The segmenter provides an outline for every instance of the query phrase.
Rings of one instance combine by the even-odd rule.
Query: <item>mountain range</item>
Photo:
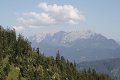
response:
[[[61,55],[65,56],[65,58],[69,59],[69,60],[78,62],[87,61],[99,60],[113,58],[119,58],[120,56],[120,46],[115,40],[106,38],[106,37],[100,34],[90,31],[72,31],[70,32],[61,31],[57,32],[49,32],[51,33],[46,32],[42,32],[33,36],[29,37],[29,39],[32,43],[32,47],[35,48],[36,48],[36,46],[40,48],[41,52],[44,52],[45,55],[52,56],[50,55],[55,56],[57,51],[58,50],[59,50]]]

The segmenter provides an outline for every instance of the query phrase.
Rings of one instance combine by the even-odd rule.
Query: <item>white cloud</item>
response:
[[[17,20],[20,25],[20,26],[24,26],[25,28],[25,26],[29,27],[36,26],[42,26],[57,25],[72,24],[79,24],[80,22],[85,20],[85,16],[82,15],[79,10],[71,5],[62,5],[52,4],[52,5],[45,3],[39,3],[38,7],[40,7],[38,8],[42,11],[41,13],[35,12],[28,12],[22,13],[17,16]],[[18,27],[18,29],[21,28],[22,30],[22,27]]]
[[[56,4],[50,5],[49,5],[46,3],[41,3],[37,6],[47,12],[51,12],[55,14],[61,14],[65,16],[66,17],[73,18],[74,19],[78,19],[82,20],[86,18],[85,17],[81,15],[80,14],[79,10],[76,8],[75,8],[71,5],[62,5],[60,6]]]
[[[45,13],[41,13],[31,12],[27,12],[29,13],[24,13],[20,14],[17,20],[18,20],[19,24],[22,24],[24,26],[36,26],[47,25],[54,24],[55,23],[55,19],[54,19],[47,14]]]
[[[80,15],[80,11],[76,8],[71,5],[56,5],[58,4],[49,5],[46,3],[40,3],[38,6],[39,8],[48,13],[53,17],[54,17],[59,24],[59,22],[64,23],[69,23],[67,22],[72,21],[76,23],[80,23],[80,22],[85,20],[85,15],[84,17],[81,13]]]

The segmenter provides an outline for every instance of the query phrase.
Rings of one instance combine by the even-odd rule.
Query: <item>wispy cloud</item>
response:
[[[20,32],[25,29],[24,28],[23,26],[13,26],[13,28],[18,32]]]
[[[42,26],[57,25],[72,24],[72,25],[75,24],[79,24],[83,21],[85,21],[85,16],[81,14],[79,10],[73,6],[71,5],[62,5],[52,4],[48,4],[44,2],[38,4],[38,9],[39,9],[42,11],[40,12],[39,13],[34,11],[28,12],[19,13],[17,16],[17,22],[20,26],[17,27],[16,25],[15,29],[21,30],[25,28],[28,28],[36,26]]]
[[[27,12],[29,13],[24,13],[20,14],[17,20],[18,22],[24,26],[41,26],[53,24],[55,23],[55,19],[50,16],[46,13],[41,13],[31,12]]]

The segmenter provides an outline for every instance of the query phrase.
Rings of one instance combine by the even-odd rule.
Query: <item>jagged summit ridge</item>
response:
[[[47,36],[53,36],[55,34],[51,32],[52,33],[48,32],[41,32],[35,35],[30,37],[30,40],[34,41],[39,42],[43,41]]]
[[[98,35],[101,35],[96,33],[95,33],[91,31],[72,31],[70,32],[61,31],[57,32],[41,32],[37,34],[36,35],[31,37],[31,40],[38,42],[40,42],[47,38],[52,38],[53,40],[52,39],[53,43],[55,41],[60,41],[62,43],[72,42],[77,40],[80,39],[86,39],[94,37]]]

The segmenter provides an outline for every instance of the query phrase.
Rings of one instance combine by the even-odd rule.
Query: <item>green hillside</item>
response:
[[[59,50],[57,53],[56,58],[52,57],[53,56],[47,57],[40,53],[39,48],[35,49],[32,49],[31,47],[31,43],[25,38],[21,35],[16,36],[16,33],[14,29],[12,30],[8,28],[9,29],[4,29],[1,25],[0,27],[0,80],[111,80],[109,76],[102,74],[98,73],[94,70],[89,69],[88,71],[86,70],[80,71],[76,69],[76,64],[74,63],[72,63],[67,60],[62,56],[61,57]]]
[[[120,80],[120,58],[110,58],[112,59],[98,60],[96,61],[82,62],[78,64],[77,63],[77,67],[80,69],[90,69],[88,68],[94,69],[98,72],[108,74],[115,80]]]

